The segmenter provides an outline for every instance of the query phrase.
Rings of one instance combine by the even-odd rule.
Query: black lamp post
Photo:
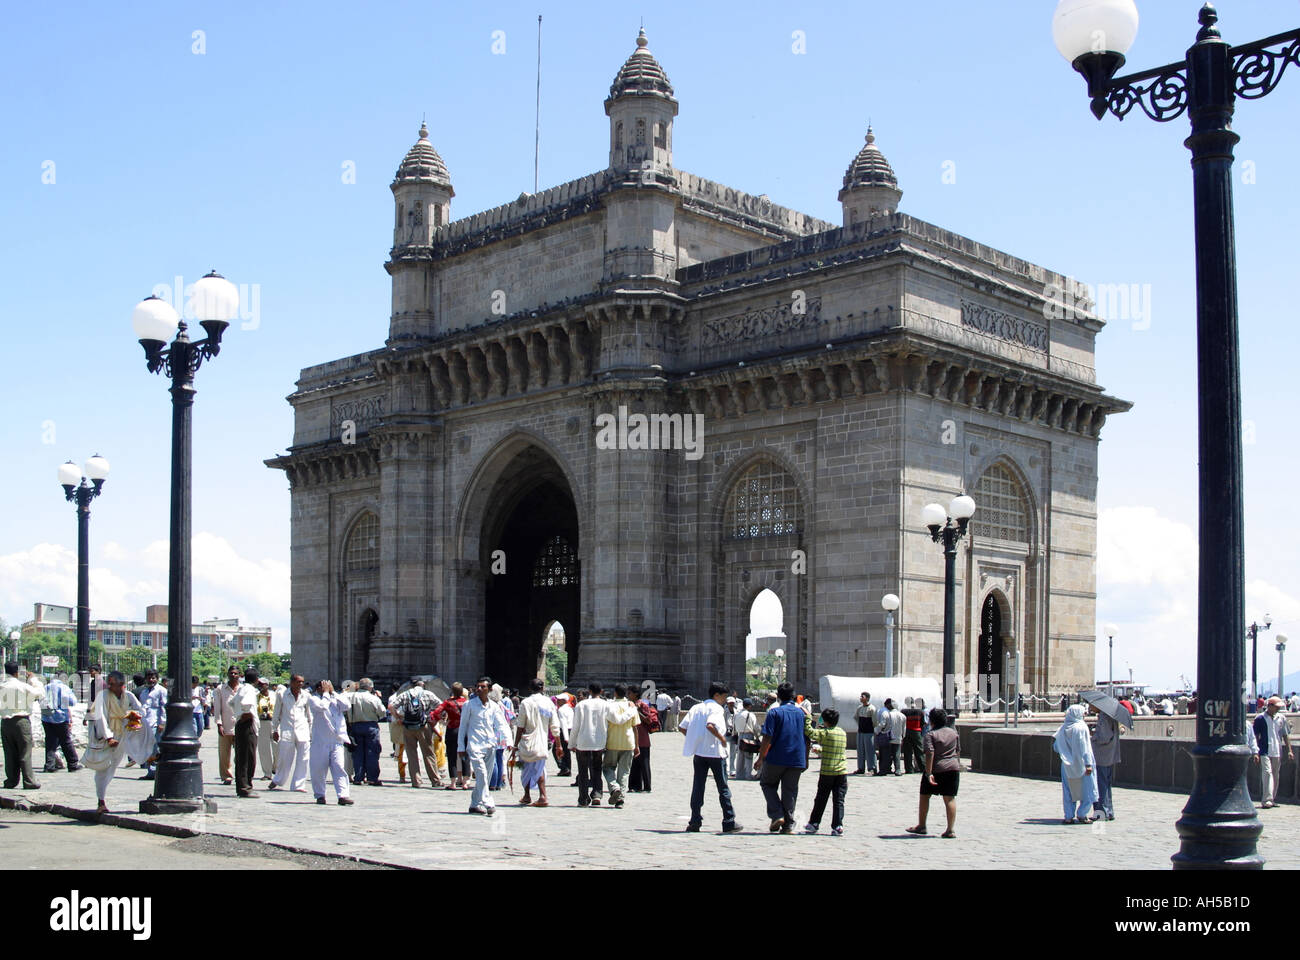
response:
[[[1230,128],[1236,98],[1257,99],[1274,90],[1288,64],[1300,64],[1300,29],[1234,48],[1220,37],[1214,5],[1206,3],[1199,13],[1200,30],[1184,61],[1114,79],[1138,28],[1134,0],[1060,0],[1052,26],[1058,49],[1087,80],[1093,114],[1100,120],[1108,111],[1121,120],[1137,106],[1154,121],[1167,122],[1189,113],[1192,134],[1184,141],[1192,155],[1196,271],[1199,443],[1198,701],[1202,705],[1197,725],[1193,787],[1177,828],[1182,843],[1173,860],[1175,868],[1260,868],[1263,862],[1255,845],[1262,829],[1246,788],[1247,747],[1243,692],[1244,564],[1240,391],[1232,175],[1233,149],[1239,138]]]
[[[955,686],[955,630],[956,610],[955,583],[957,543],[966,533],[970,519],[976,509],[975,500],[962,494],[952,500],[947,509],[936,503],[929,504],[923,510],[922,518],[934,542],[942,542],[945,561],[943,660],[942,664],[943,680],[942,694],[945,711],[952,719],[960,715]]]
[[[163,300],[151,296],[137,305],[132,321],[145,353],[149,372],[165,371],[172,381],[172,438],[169,541],[168,662],[171,687],[165,732],[158,746],[159,760],[152,797],[140,802],[141,813],[170,814],[216,811],[215,803],[204,798],[198,741],[189,696],[192,663],[191,554],[192,405],[195,392],[194,377],[202,362],[219,354],[221,338],[238,307],[238,290],[214,271],[195,283],[190,305],[208,337],[192,342],[174,309]],[[168,346],[173,331],[177,335]]]
[[[78,607],[76,652],[77,696],[84,700],[89,694],[89,547],[88,538],[91,501],[99,495],[109,473],[109,462],[97,454],[87,461],[84,473],[72,460],[60,465],[58,476],[67,500],[76,504],[78,520]]]
[[[1260,631],[1270,630],[1272,622],[1271,615],[1266,614],[1262,625],[1253,621],[1247,632],[1252,642],[1251,692],[1251,709],[1253,709],[1258,697],[1257,680],[1258,654],[1258,635]]]

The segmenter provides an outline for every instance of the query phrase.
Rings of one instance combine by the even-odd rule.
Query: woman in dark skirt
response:
[[[924,737],[925,772],[921,776],[918,825],[907,829],[909,833],[923,835],[927,833],[926,825],[931,797],[937,795],[943,798],[948,827],[941,836],[947,838],[955,838],[956,798],[959,784],[960,748],[957,729],[949,724],[944,709],[936,707],[930,711],[930,731]]]

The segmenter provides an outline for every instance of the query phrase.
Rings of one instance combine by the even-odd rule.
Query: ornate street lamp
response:
[[[58,479],[65,492],[65,500],[76,503],[78,520],[78,615],[76,633],[76,695],[84,701],[89,695],[89,547],[88,542],[90,502],[100,494],[110,470],[109,462],[97,454],[86,462],[84,473],[72,460],[62,464],[58,471]]]
[[[945,711],[953,718],[959,716],[955,685],[955,631],[956,609],[955,588],[956,544],[966,533],[969,521],[976,509],[975,501],[970,496],[960,495],[952,500],[947,509],[935,502],[924,506],[922,519],[934,542],[942,542],[945,560],[943,670],[943,699]]]
[[[171,378],[172,426],[168,624],[168,662],[173,694],[189,689],[191,673],[191,509],[192,411],[195,375],[203,361],[217,356],[224,331],[237,312],[239,300],[237,287],[213,271],[194,284],[190,305],[208,337],[191,342],[186,325],[167,302],[151,295],[134,308],[132,323],[145,353],[148,370],[152,373],[163,371]],[[215,812],[215,803],[204,798],[199,750],[189,697],[174,695],[168,701],[166,729],[159,745],[159,760],[152,797],[140,802],[141,813],[160,814],[192,813],[204,809]]]
[[[773,655],[777,662],[779,677],[778,684],[785,682],[785,651],[781,647],[774,650]]]
[[[1117,626],[1110,622],[1106,627],[1109,647],[1108,680],[1109,687],[1108,691],[1109,695],[1113,697],[1115,693],[1113,669],[1113,660],[1114,638],[1118,630]]]
[[[1284,663],[1284,651],[1288,638],[1286,635],[1278,634],[1276,642],[1276,650],[1278,654],[1278,678],[1276,695],[1281,698],[1286,698],[1283,691]]]
[[[1108,111],[1121,120],[1137,106],[1151,119],[1166,123],[1188,112],[1192,134],[1184,141],[1192,155],[1197,303],[1199,517],[1198,699],[1205,707],[1197,723],[1193,788],[1176,828],[1183,843],[1173,859],[1175,868],[1261,868],[1256,842],[1262,829],[1245,784],[1249,751],[1243,706],[1244,550],[1239,353],[1232,187],[1233,148],[1240,137],[1230,129],[1236,98],[1259,99],[1275,89],[1288,64],[1300,64],[1300,29],[1234,48],[1220,37],[1214,5],[1206,3],[1199,12],[1200,29],[1184,60],[1115,79],[1137,32],[1138,18],[1134,0],[1061,0],[1053,19],[1053,35],[1059,50],[1087,80],[1092,112],[1100,120]]]
[[[13,650],[13,661],[18,663],[18,657],[21,638],[21,630],[15,629],[9,633],[8,638],[12,644]]]
[[[1255,709],[1258,695],[1257,681],[1258,649],[1257,641],[1259,632],[1271,629],[1272,621],[1271,614],[1266,613],[1263,625],[1253,622],[1247,632],[1251,639],[1252,643],[1251,701],[1251,710]]]
[[[896,595],[891,593],[883,596],[881,600],[881,605],[885,612],[886,643],[885,650],[885,677],[894,677],[894,628],[895,624],[894,613],[900,606],[900,598]]]

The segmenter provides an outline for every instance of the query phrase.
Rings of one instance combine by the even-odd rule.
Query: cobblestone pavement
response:
[[[590,867],[636,863],[688,868],[727,865],[753,868],[774,866],[950,868],[1166,868],[1179,843],[1173,826],[1186,799],[1178,794],[1115,788],[1116,821],[1085,826],[1063,826],[1060,783],[967,772],[962,774],[956,840],[942,840],[942,805],[931,810],[929,837],[913,837],[904,830],[916,822],[918,777],[849,777],[845,837],[831,837],[829,809],[818,836],[775,836],[768,833],[763,797],[756,782],[732,782],[733,797],[744,834],[722,836],[716,791],[711,782],[706,796],[704,832],[685,835],[692,764],[682,756],[680,735],[657,733],[652,742],[653,793],[628,795],[625,808],[578,808],[570,778],[558,778],[551,763],[551,808],[518,808],[519,786],[495,793],[499,813],[491,819],[467,813],[470,792],[410,788],[397,782],[395,761],[385,755],[381,767],[384,787],[353,786],[354,807],[338,807],[330,788],[327,806],[318,806],[310,793],[268,792],[258,780],[256,798],[239,799],[216,778],[215,730],[205,732],[201,754],[207,794],[219,804],[216,813],[176,817],[145,816],[135,812],[153,784],[138,780],[138,768],[121,768],[108,793],[109,823],[146,829],[157,824],[282,846],[302,851],[412,867],[506,865]],[[1258,813],[1266,828],[1259,846],[1270,868],[1300,868],[1300,807],[1289,804]],[[92,772],[43,774],[41,791],[0,790],[4,800],[94,811]],[[811,807],[816,785],[815,765],[802,779],[798,809],[801,828]]]

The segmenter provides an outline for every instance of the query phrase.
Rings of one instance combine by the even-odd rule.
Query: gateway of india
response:
[[[743,687],[751,604],[765,588],[780,598],[787,676],[806,691],[822,676],[941,675],[944,558],[921,521],[922,505],[969,492],[979,506],[958,556],[957,674],[966,695],[1015,648],[1022,692],[1048,694],[1091,686],[1094,678],[1097,446],[1106,416],[1130,408],[1097,386],[1093,342],[1103,326],[1068,278],[897,211],[903,191],[870,130],[842,180],[842,224],[825,222],[674,167],[675,92],[642,32],[604,100],[611,147],[600,171],[454,221],[452,177],[423,126],[392,181],[395,208],[388,338],[375,350],[304,369],[289,400],[296,414],[292,447],[266,464],[286,472],[292,494],[292,645],[295,668],[310,677],[398,679],[417,673],[470,681],[484,671],[510,686],[539,675],[545,636],[557,620],[563,627],[571,684],[647,679],[696,694],[713,678]],[[629,427],[639,413],[704,425],[698,449],[663,449],[631,428],[620,443],[599,443],[598,419],[623,409]],[[894,664],[887,666],[882,594],[900,595]],[[1066,291],[1070,310],[1052,311],[1051,291]]]

